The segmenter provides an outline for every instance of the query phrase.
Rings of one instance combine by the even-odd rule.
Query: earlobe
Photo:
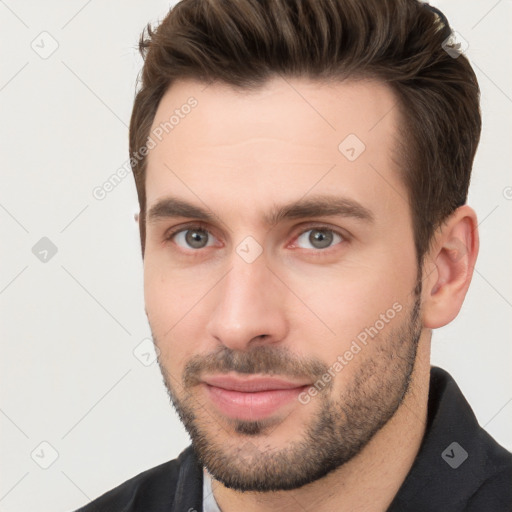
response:
[[[423,304],[423,323],[426,328],[439,328],[451,322],[459,312],[470,284],[478,252],[479,244],[476,215],[473,209],[465,205],[456,210],[436,233],[428,259],[436,269],[425,277]]]

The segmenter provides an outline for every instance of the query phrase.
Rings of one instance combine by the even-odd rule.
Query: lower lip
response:
[[[288,389],[282,389],[254,392],[243,392],[224,389],[206,384],[205,386],[210,398],[217,408],[225,415],[231,418],[241,420],[254,421],[263,419],[271,415],[293,400],[298,398],[298,395],[308,386]]]

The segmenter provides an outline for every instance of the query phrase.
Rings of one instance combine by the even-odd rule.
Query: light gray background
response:
[[[129,175],[101,202],[91,194],[128,160],[127,136],[136,76],[142,63],[136,49],[140,32],[147,22],[160,20],[172,3],[164,1],[88,0],[32,2],[0,0],[1,65],[0,70],[1,141],[0,228],[1,395],[0,400],[1,453],[0,512],[69,511],[143,470],[177,456],[189,440],[169,404],[156,363],[146,367],[132,352],[150,334],[143,308],[142,271],[138,233],[132,216],[138,208],[133,180]],[[511,313],[512,304],[511,241],[512,201],[511,150],[510,135],[512,131],[511,0],[435,2],[469,44],[467,53],[476,70],[482,90],[483,134],[474,169],[469,203],[476,209],[480,222],[481,250],[471,288],[458,319],[433,335],[433,362],[452,372],[482,424],[501,443],[512,450]],[[59,251],[44,264],[31,251],[40,238],[49,237]],[[52,38],[58,42],[58,49],[45,60],[37,53],[51,50]],[[58,458],[45,470],[39,466],[51,463],[56,451]]]

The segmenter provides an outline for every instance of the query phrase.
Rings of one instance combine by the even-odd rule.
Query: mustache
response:
[[[328,366],[317,358],[302,358],[282,348],[278,348],[265,345],[256,347],[248,351],[236,351],[224,346],[220,347],[216,351],[206,355],[195,355],[185,366],[183,374],[183,384],[186,389],[201,383],[201,377],[205,374],[235,372],[241,374],[262,374],[270,376],[277,375],[286,377],[310,379],[313,383],[328,371]]]

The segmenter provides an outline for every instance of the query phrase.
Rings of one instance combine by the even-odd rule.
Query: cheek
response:
[[[160,353],[161,362],[167,371],[174,375],[177,364],[182,358],[179,352],[182,345],[176,342],[176,334],[179,330],[180,320],[184,314],[178,304],[183,304],[175,294],[176,287],[170,287],[169,282],[161,270],[161,266],[153,265],[152,259],[146,259],[144,265],[144,295],[146,311],[151,330]]]
[[[175,272],[164,272],[165,265],[157,265],[149,258],[144,264],[144,293],[147,316],[160,354],[161,365],[175,378],[181,379],[182,370],[187,361],[200,351],[200,340],[204,339],[206,314],[203,310],[201,300],[204,296],[206,291],[201,283],[201,279],[194,279],[188,274],[181,271]]]
[[[155,336],[161,341],[162,335],[166,328],[169,329],[172,324],[172,319],[171,317],[173,309],[171,306],[173,301],[170,293],[166,288],[163,273],[159,270],[159,266],[153,263],[152,259],[146,254],[144,265],[144,297],[147,315],[152,329]]]
[[[163,331],[166,332],[179,322],[180,318],[184,317],[193,304],[201,290],[199,290],[196,282],[192,280],[183,271],[170,269],[169,262],[160,256],[149,253],[144,262],[144,296],[146,308],[151,325],[156,330],[155,334],[159,334]]]
[[[415,283],[416,269],[412,256],[406,261],[397,258],[396,254],[381,252],[376,258],[353,261],[345,260],[343,266],[332,267],[289,276],[290,288],[294,290],[308,308],[318,316],[318,321],[309,313],[299,316],[300,331],[309,330],[309,344],[301,350],[314,350],[317,356],[329,364],[350,347],[351,343],[358,335],[378,322],[377,327],[382,327],[382,314],[386,321],[382,334],[402,321],[399,312],[405,310],[412,300],[411,291]],[[311,317],[312,321],[305,322]]]

